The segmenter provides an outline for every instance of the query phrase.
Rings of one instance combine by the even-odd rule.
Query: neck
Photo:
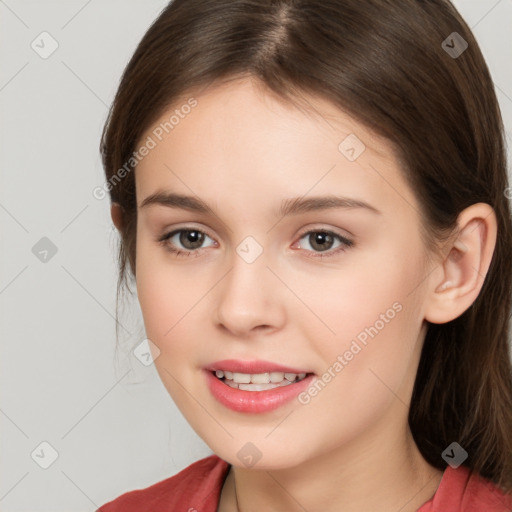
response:
[[[341,505],[343,512],[359,512],[369,510],[377,512],[415,512],[434,495],[444,471],[435,469],[425,461],[418,450],[408,427],[399,432],[395,424],[395,433],[386,433],[387,442],[382,442],[384,432],[368,432],[350,444],[331,451],[292,467],[281,469],[250,469],[232,466],[224,485],[218,512],[254,512],[259,510],[301,512],[305,510],[321,510],[325,512],[338,512]]]

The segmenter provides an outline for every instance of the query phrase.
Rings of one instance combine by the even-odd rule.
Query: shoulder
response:
[[[453,467],[447,466],[437,491],[431,500],[419,509],[418,512],[448,512],[452,511],[463,512],[512,512],[512,498],[504,494],[501,489],[492,482],[473,472],[468,468],[464,466]]]
[[[464,495],[463,506],[462,510],[468,510],[468,512],[477,512],[484,510],[487,512],[512,512],[512,498],[504,494],[501,489],[492,482],[484,478],[477,474],[471,474],[467,469],[467,487]]]
[[[153,511],[158,506],[158,510],[162,512],[177,509],[192,512],[199,510],[203,512],[216,511],[224,480],[227,475],[230,465],[215,454],[195,462],[173,476],[145,488],[128,492],[101,506],[96,512],[138,512]]]

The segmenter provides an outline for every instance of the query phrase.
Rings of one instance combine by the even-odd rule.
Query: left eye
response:
[[[335,233],[328,231],[319,230],[317,231],[309,231],[302,236],[300,240],[305,240],[313,252],[326,252],[331,251],[335,253],[339,250],[343,250],[352,245],[353,242]],[[334,247],[332,251],[335,240],[338,240],[339,245]],[[300,248],[304,248],[301,242]]]

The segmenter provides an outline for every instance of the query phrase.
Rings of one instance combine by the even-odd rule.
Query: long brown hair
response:
[[[490,73],[474,36],[453,5],[446,0],[174,0],[161,13],[143,37],[124,72],[105,125],[100,148],[111,201],[121,204],[123,215],[119,253],[118,299],[123,284],[129,288],[128,273],[134,278],[137,216],[133,155],[145,130],[181,97],[201,86],[246,75],[258,78],[271,91],[289,102],[305,93],[328,100],[394,144],[403,166],[403,171],[421,206],[422,223],[429,249],[455,228],[458,214],[472,203],[483,202],[493,206],[497,217],[498,235],[493,258],[480,294],[470,308],[452,322],[428,325],[409,412],[409,425],[422,456],[437,469],[447,468],[441,453],[455,440],[469,453],[464,465],[512,494],[512,375],[508,335],[512,288],[512,231],[503,124]],[[450,53],[449,47],[461,50],[460,55]]]

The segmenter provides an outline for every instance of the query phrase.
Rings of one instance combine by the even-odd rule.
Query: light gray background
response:
[[[129,490],[145,487],[168,477],[212,452],[187,424],[164,389],[153,366],[145,367],[128,351],[115,354],[116,235],[110,220],[108,199],[96,200],[91,191],[104,183],[98,147],[102,127],[123,69],[140,39],[167,2],[162,0],[66,0],[0,0],[0,173],[1,273],[0,277],[1,337],[0,368],[0,419],[1,425],[0,512],[29,512],[93,511],[100,505]],[[506,126],[509,146],[512,133],[512,0],[454,1],[473,30],[491,69]],[[122,316],[121,336],[130,346],[145,338],[137,302]],[[59,43],[56,51],[44,60],[30,45],[45,30]],[[57,253],[42,263],[31,250],[45,236],[57,247]],[[41,442],[48,442],[59,456],[46,470],[40,467],[52,454]]]

